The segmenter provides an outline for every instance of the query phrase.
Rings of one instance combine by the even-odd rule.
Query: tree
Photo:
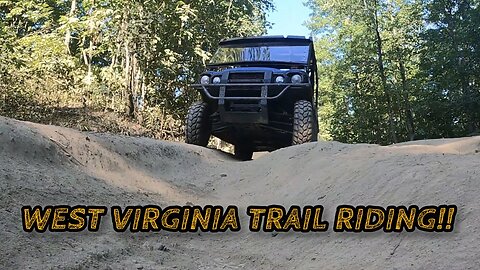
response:
[[[219,1],[215,0],[179,1],[73,0],[69,1],[57,0],[1,0],[0,5],[0,26],[2,55],[9,56],[0,58],[0,70],[4,73],[1,84],[9,91],[4,97],[10,97],[24,90],[37,97],[24,105],[40,102],[48,107],[53,99],[57,105],[73,106],[81,102],[85,109],[118,111],[140,121],[147,115],[149,123],[161,122],[165,119],[147,113],[161,111],[162,117],[169,116],[177,120],[182,119],[188,105],[196,98],[196,94],[187,86],[197,79],[199,73],[221,39],[230,37],[263,34],[268,26],[265,15],[273,6],[270,0],[251,0]],[[2,114],[14,113],[3,98]]]
[[[429,11],[427,15],[427,26],[423,34],[425,42],[421,66],[421,76],[426,79],[424,87],[419,94],[420,109],[418,113],[422,120],[422,127],[420,131],[423,137],[437,138],[442,137],[454,137],[463,136],[477,132],[480,126],[480,53],[480,18],[479,1],[445,1],[429,1],[426,6]]]
[[[308,1],[314,12],[309,25],[311,29],[319,35],[317,42],[318,59],[328,59],[319,63],[321,72],[329,79],[324,79],[322,85],[322,111],[328,110],[328,117],[333,118],[325,125],[327,137],[346,142],[362,142],[386,144],[415,139],[414,113],[412,108],[413,94],[417,85],[414,81],[418,68],[420,34],[422,29],[422,6],[420,1],[339,0],[335,1]]]

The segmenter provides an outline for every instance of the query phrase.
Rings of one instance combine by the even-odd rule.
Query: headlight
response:
[[[206,75],[205,75],[203,76],[202,76],[200,81],[202,85],[203,84],[209,84],[210,82],[210,77]]]
[[[284,77],[282,76],[277,76],[275,80],[276,83],[284,83]]]
[[[214,77],[212,81],[214,85],[215,84],[220,84],[221,80],[221,78],[217,76],[218,77]]]
[[[292,77],[292,83],[297,84],[301,83],[302,81],[302,76],[298,74],[294,75]]]

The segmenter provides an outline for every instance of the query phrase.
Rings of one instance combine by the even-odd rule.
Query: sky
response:
[[[297,35],[309,37],[311,32],[303,24],[309,19],[309,15],[311,12],[311,10],[303,4],[306,0],[273,0],[276,10],[270,13],[267,19],[274,24],[272,29],[267,30],[269,35]]]

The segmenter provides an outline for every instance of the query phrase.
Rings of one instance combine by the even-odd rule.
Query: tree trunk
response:
[[[134,106],[132,89],[131,70],[132,70],[131,65],[131,56],[129,47],[127,43],[129,42],[125,43],[125,58],[126,58],[124,70],[125,72],[125,90],[127,98],[127,106],[128,110],[127,113],[130,117],[134,118]]]
[[[388,117],[390,133],[391,139],[394,144],[398,142],[393,118],[393,114],[392,99],[388,87],[386,74],[384,66],[383,55],[383,41],[380,34],[377,9],[379,4],[375,1],[374,10],[372,11],[373,15],[374,29],[376,35],[377,55],[379,74],[381,78],[383,92],[384,92],[387,103]]]
[[[400,60],[399,68],[400,68],[401,79],[403,96],[404,108],[405,110],[406,124],[409,140],[412,141],[415,139],[415,128],[413,114],[410,103],[409,98],[409,94],[407,82],[406,77],[406,72],[403,60]]]
[[[69,27],[68,26],[66,33],[64,43],[66,47],[66,50],[68,54],[71,54],[70,46],[71,40],[71,32]],[[77,2],[76,0],[72,0],[72,1],[69,14],[69,19],[73,17],[76,11]]]

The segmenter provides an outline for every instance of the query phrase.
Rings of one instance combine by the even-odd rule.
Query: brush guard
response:
[[[192,85],[195,89],[199,90],[209,99],[218,101],[218,111],[222,122],[229,123],[247,123],[268,124],[269,120],[268,111],[268,101],[281,98],[289,89],[311,87],[310,83],[301,83],[297,84],[289,83],[244,83],[240,84],[232,83],[226,84],[208,84],[210,85],[196,84]],[[260,88],[260,96],[226,96],[229,87],[243,87]],[[213,87],[218,88],[218,97],[210,92],[207,87]],[[275,87],[277,92],[279,87],[283,87],[281,91],[278,94],[274,95],[272,93]],[[229,101],[229,110],[226,109],[226,101]]]

